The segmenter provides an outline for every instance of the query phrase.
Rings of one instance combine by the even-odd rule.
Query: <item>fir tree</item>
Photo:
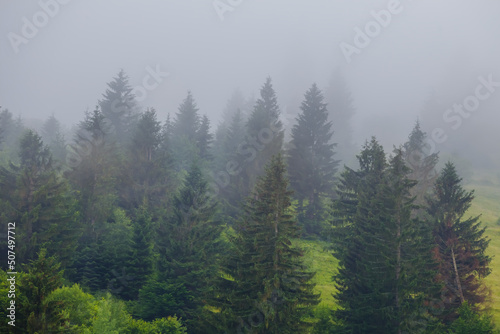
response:
[[[410,179],[417,181],[416,185],[412,190],[412,195],[416,197],[415,203],[422,206],[426,204],[425,198],[430,192],[437,177],[437,173],[435,167],[438,161],[438,153],[433,153],[429,154],[430,148],[427,142],[427,134],[421,130],[420,121],[417,121],[410,135],[408,140],[404,145],[404,155],[406,163],[412,172],[409,176]]]
[[[364,148],[358,157],[360,168],[357,172],[349,168],[343,171],[338,191],[339,199],[334,202],[334,245],[335,255],[339,260],[339,269],[334,278],[338,290],[335,296],[340,307],[335,313],[335,317],[344,327],[345,332],[354,333],[399,333],[405,331],[416,332],[420,318],[427,315],[422,310],[424,300],[435,291],[432,281],[433,263],[430,254],[430,227],[411,216],[414,205],[410,192],[415,182],[408,179],[409,170],[405,165],[401,150],[395,150],[395,156],[387,163],[383,149],[374,138]]]
[[[42,246],[52,252],[56,250],[62,253],[62,260],[66,263],[70,260],[72,253],[75,249],[78,236],[81,232],[77,219],[77,210],[75,202],[72,198],[67,183],[60,179],[54,166],[52,156],[47,146],[43,144],[40,136],[29,129],[22,137],[20,142],[19,165],[10,164],[9,168],[0,168],[0,183],[4,205],[9,208],[10,214],[8,221],[15,221],[18,226],[16,238],[18,242],[18,257],[21,263],[34,259],[36,254]]]
[[[334,144],[330,144],[333,133],[331,129],[332,123],[327,121],[328,113],[321,92],[314,83],[306,93],[301,106],[302,113],[298,115],[296,124],[292,129],[291,147],[289,151],[288,165],[291,185],[299,202],[299,208],[300,216],[307,232],[318,234],[322,231],[319,224],[323,219],[323,212],[322,197],[333,195],[334,176],[339,162],[334,159]]]
[[[12,161],[18,164],[19,150],[18,151],[19,146],[18,144],[21,136],[24,132],[24,127],[21,118],[14,119],[13,115],[6,109],[0,110],[0,130],[2,135],[2,139],[0,143],[0,147],[2,151],[6,154],[5,158],[5,162]]]
[[[138,299],[139,291],[146,282],[153,269],[152,263],[153,259],[151,237],[152,222],[150,214],[146,211],[146,207],[142,206],[137,210],[136,217],[133,223],[133,232],[131,252],[129,259],[130,274],[133,279],[129,285],[127,293],[129,299]]]
[[[198,147],[197,142],[198,136],[198,132],[200,128],[200,118],[196,104],[196,103],[190,91],[187,96],[179,107],[174,124],[173,122],[171,139],[173,152],[177,170],[183,170],[187,169],[197,156],[198,152]]]
[[[428,198],[428,213],[434,220],[434,230],[435,246],[433,253],[439,265],[438,281],[444,284],[442,294],[445,298],[445,311],[440,317],[447,323],[457,317],[457,310],[465,302],[475,309],[485,301],[486,291],[482,283],[482,278],[486,277],[491,271],[489,267],[491,259],[486,253],[489,242],[485,235],[485,228],[480,225],[479,216],[467,218],[464,217],[474,198],[474,192],[464,190],[460,184],[462,180],[457,174],[455,167],[452,163],[448,162],[441,172],[435,183],[433,196]]]
[[[212,298],[213,281],[217,275],[218,254],[222,252],[220,235],[222,230],[221,224],[215,220],[216,206],[208,192],[208,186],[199,167],[193,164],[186,178],[183,186],[174,198],[172,216],[165,223],[160,225],[158,242],[159,260],[157,264],[158,273],[155,280],[149,282],[143,291],[149,291],[152,287],[157,286],[161,288],[162,292],[156,292],[166,296],[171,295],[176,296],[177,308],[164,310],[163,314],[182,316],[186,321],[189,331],[193,333],[204,333],[204,325],[201,318],[202,309]]]
[[[66,176],[77,191],[82,220],[85,225],[84,240],[96,240],[102,232],[102,225],[114,210],[110,209],[117,202],[117,191],[116,186],[118,173],[117,166],[120,166],[119,160],[114,143],[111,139],[109,133],[110,129],[101,110],[97,107],[92,113],[86,112],[84,120],[80,123],[67,160],[71,170],[66,171]]]
[[[212,160],[211,147],[213,140],[213,136],[210,132],[210,122],[207,116],[203,115],[200,126],[197,132],[197,139],[196,144],[197,142],[198,153],[199,157],[203,160],[208,161]]]
[[[252,156],[245,156],[247,165],[246,172],[249,183],[244,195],[248,195],[255,184],[258,177],[264,174],[265,165],[269,162],[272,156],[280,153],[282,149],[284,133],[280,119],[279,121],[280,112],[275,91],[272,84],[269,76],[260,91],[260,97],[256,102],[252,112],[247,121],[247,136],[246,143],[251,143],[246,145],[241,145],[239,148],[240,153],[250,150]]]
[[[237,220],[241,215],[241,208],[244,202],[248,185],[248,179],[246,174],[242,172],[242,166],[245,166],[245,158],[238,154],[238,148],[244,141],[245,126],[241,110],[237,110],[224,134],[225,137],[218,142],[219,148],[219,152],[216,166],[215,173],[226,173],[230,176],[229,184],[220,188],[220,195],[223,205],[224,216],[233,221]]]
[[[66,158],[66,145],[62,131],[61,126],[59,122],[52,114],[44,123],[42,127],[42,136],[43,140],[49,147],[55,159],[60,162],[65,162]]]
[[[119,148],[126,148],[128,144],[134,127],[137,120],[137,104],[129,83],[129,79],[123,70],[120,70],[116,77],[114,77],[112,81],[107,84],[108,87],[103,95],[103,99],[99,101],[99,105],[105,120],[110,129],[109,135]]]
[[[245,99],[242,93],[239,89],[236,89],[231,95],[227,102],[225,107],[222,113],[222,124],[229,125],[234,117],[237,111],[240,110],[240,111],[245,107],[246,103]]]
[[[271,160],[266,169],[266,173],[259,181],[252,196],[248,200],[245,217],[236,227],[236,233],[231,239],[233,250],[226,262],[224,279],[220,282],[220,297],[218,305],[221,309],[219,323],[224,323],[228,332],[243,332],[245,328],[255,333],[306,333],[312,324],[305,322],[303,318],[308,307],[315,305],[319,302],[319,295],[312,292],[315,285],[310,282],[315,273],[308,272],[302,261],[303,251],[293,244],[293,239],[299,237],[299,228],[293,214],[291,203],[291,192],[288,188],[288,184],[283,158],[279,155]]]
[[[63,272],[60,268],[60,263],[58,263],[54,257],[47,257],[47,251],[41,248],[36,259],[31,261],[26,271],[19,283],[19,288],[21,293],[24,298],[20,301],[20,307],[21,319],[17,319],[21,328],[26,328],[28,333],[38,333],[63,332],[65,328],[67,314],[63,312],[64,308],[64,302],[56,301],[50,301],[49,296],[51,292],[62,286],[63,280]]]
[[[122,197],[122,206],[131,212],[136,208],[143,204],[148,205],[152,209],[156,207],[162,206],[170,186],[170,163],[167,152],[162,149],[163,136],[161,123],[157,120],[156,111],[152,109],[143,113],[140,118],[136,129],[132,139],[127,158],[123,171],[124,176],[120,185],[121,189],[120,193]]]

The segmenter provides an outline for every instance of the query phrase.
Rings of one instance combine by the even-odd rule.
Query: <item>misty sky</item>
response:
[[[143,107],[154,107],[162,120],[169,113],[173,114],[190,89],[202,113],[216,120],[234,89],[239,87],[245,96],[256,95],[267,76],[271,76],[281,105],[290,113],[295,113],[306,89],[314,82],[325,88],[333,70],[339,68],[350,86],[357,111],[353,123],[358,144],[371,135],[377,135],[388,148],[405,140],[426,99],[435,91],[446,108],[474,93],[478,76],[492,75],[500,82],[500,1],[487,0],[400,0],[397,14],[393,14],[390,23],[348,62],[341,51],[340,42],[354,45],[355,27],[363,29],[368,22],[374,21],[371,11],[387,10],[393,1],[273,0],[220,0],[219,3],[234,4],[231,11],[224,12],[221,19],[210,0],[136,0],[79,0],[65,1],[35,34],[13,48],[11,32],[23,38],[23,25],[37,18],[43,20],[41,4],[52,1],[28,1],[0,0],[0,105],[27,119],[46,119],[51,113],[68,125],[82,120],[84,110],[94,108],[109,82],[122,67],[127,73],[132,86],[141,85],[149,70],[157,68],[170,74],[140,102]],[[500,87],[494,96],[481,106],[474,116],[463,121],[490,129],[497,128],[500,120]],[[481,131],[478,127],[467,131]]]

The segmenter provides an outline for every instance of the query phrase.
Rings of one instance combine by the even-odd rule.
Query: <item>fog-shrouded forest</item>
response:
[[[500,131],[500,47],[498,38],[500,3],[489,1],[425,1],[397,0],[361,2],[314,0],[117,1],[40,0],[0,2],[0,333],[203,333],[308,333],[313,334],[358,333],[500,334]]]

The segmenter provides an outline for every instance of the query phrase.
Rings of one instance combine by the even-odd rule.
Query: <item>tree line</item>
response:
[[[214,133],[208,116],[200,114],[193,94],[189,92],[174,115],[161,122],[154,108],[141,110],[133,97],[126,73],[120,70],[92,111],[86,111],[67,141],[59,121],[52,115],[38,132],[27,128],[6,109],[0,111],[0,216],[6,232],[7,222],[16,222],[16,254],[19,267],[18,328],[31,333],[311,333],[492,333],[494,324],[483,310],[488,292],[482,280],[490,273],[486,233],[477,217],[466,217],[475,193],[464,190],[454,164],[448,162],[441,171],[436,171],[438,155],[427,151],[425,133],[417,122],[407,141],[388,155],[374,137],[356,154],[358,169],[339,165],[355,156],[349,122],[354,110],[348,90],[338,73],[324,92],[314,83],[306,92],[291,130],[283,128],[277,96],[270,78],[266,79],[256,100],[246,99],[238,92],[232,96]],[[304,250],[296,243],[300,239],[324,240],[339,263],[331,282],[338,308],[319,315],[315,311],[322,298],[313,284],[314,273],[304,263]],[[2,303],[8,303],[6,279],[0,285]],[[8,243],[0,240],[1,253],[7,255]],[[4,332],[15,332],[5,322],[0,325]]]

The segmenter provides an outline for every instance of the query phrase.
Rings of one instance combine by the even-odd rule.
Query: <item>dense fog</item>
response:
[[[142,108],[154,107],[162,120],[176,112],[188,89],[192,92],[202,113],[207,114],[215,127],[230,96],[238,88],[246,99],[257,95],[267,75],[272,77],[282,111],[282,120],[291,127],[306,89],[314,82],[323,90],[335,72],[342,75],[352,96],[355,113],[352,119],[355,143],[359,146],[373,134],[386,146],[398,145],[405,141],[417,118],[422,122],[424,130],[430,134],[438,127],[437,151],[454,151],[487,167],[499,163],[497,125],[500,101],[499,84],[492,84],[493,92],[474,110],[474,101],[470,101],[472,112],[446,111],[475,93],[476,87],[481,84],[480,77],[500,82],[498,36],[500,3],[492,1],[372,1],[368,2],[283,0],[279,1],[124,1],[2,1],[0,15],[1,46],[0,51],[0,105],[35,127],[52,114],[68,127],[80,121],[84,111],[93,109],[106,89],[106,84],[122,69],[128,74],[132,87],[141,86],[151,72],[158,73],[157,78],[147,83],[149,89],[135,91]]]

